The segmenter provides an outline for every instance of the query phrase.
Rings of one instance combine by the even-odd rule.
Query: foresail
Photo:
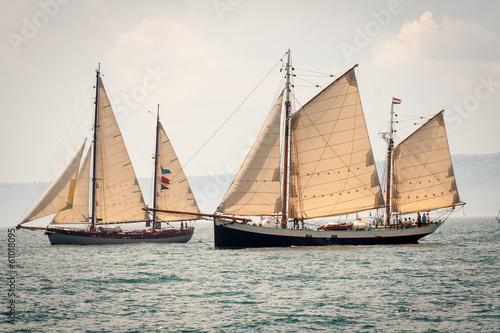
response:
[[[281,210],[280,161],[280,123],[283,94],[281,94],[276,103],[243,164],[228,190],[218,209],[221,213],[241,215],[263,215],[276,213]]]
[[[290,216],[313,218],[351,213],[385,206],[376,169],[360,99],[355,73],[353,68],[335,81],[310,101],[292,117],[292,129],[290,191]]]
[[[159,123],[158,163],[157,176],[158,174],[156,193],[157,199],[155,208],[161,209],[188,212],[199,213],[199,209],[184,172],[171,143],[161,124]],[[198,219],[199,217],[191,215],[181,214],[170,214],[157,212],[156,215],[158,221],[167,221],[193,219]]]
[[[456,184],[446,132],[444,121],[443,112],[441,111],[398,145],[394,151],[394,166],[392,211],[402,213],[419,212],[453,206],[461,203]]]
[[[21,223],[23,223],[50,215],[71,207],[74,189],[79,166],[85,143],[85,141],[71,159],[59,175],[54,181],[31,211]]]
[[[89,192],[90,170],[90,147],[79,170],[76,181],[71,207],[67,209],[63,210],[56,214],[51,224],[63,223],[61,224],[89,222]]]
[[[98,107],[98,115],[97,134],[98,138],[97,145],[96,174],[96,218],[97,223],[108,223],[126,221],[134,221],[146,219],[145,206],[142,194],[129,156],[121,133],[115,118],[109,99],[103,86],[101,78],[99,76]]]

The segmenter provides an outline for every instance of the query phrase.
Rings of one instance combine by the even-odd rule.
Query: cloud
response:
[[[123,33],[118,39],[117,44],[117,48],[122,48],[129,51],[132,47],[136,53],[138,48],[150,47],[158,44],[158,41],[164,41],[160,44],[170,44],[172,50],[178,53],[178,55],[187,58],[193,58],[197,56],[202,52],[201,48],[196,45],[193,34],[186,26],[178,22],[171,21],[164,19],[158,20],[148,20],[140,22],[132,31]]]
[[[426,12],[417,20],[404,23],[398,35],[392,40],[381,43],[375,49],[377,62],[406,62],[425,61],[442,62],[446,61],[463,62],[481,62],[498,61],[500,57],[500,38],[486,28],[476,23],[454,20],[449,17],[445,16],[440,23],[435,21],[431,12]]]
[[[472,21],[468,22],[445,16],[439,21],[434,18],[432,12],[425,12],[418,19],[404,22],[397,32],[385,35],[374,43],[370,50],[373,57],[367,64],[371,77],[365,80],[366,87],[378,87],[367,92],[375,110],[382,109],[392,96],[400,97],[404,103],[399,109],[402,114],[426,116],[445,108],[452,152],[461,152],[472,147],[470,138],[462,133],[482,133],[481,153],[498,151],[497,140],[486,138],[492,132],[498,132],[493,129],[495,121],[489,121],[490,130],[485,130],[485,119],[496,119],[498,114],[498,102],[500,98],[500,37],[480,24]],[[369,119],[376,123],[378,119]],[[384,84],[379,84],[382,77]]]

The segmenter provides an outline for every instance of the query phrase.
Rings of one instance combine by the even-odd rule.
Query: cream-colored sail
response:
[[[85,143],[85,141],[71,159],[59,175],[54,181],[31,211],[20,224],[30,221],[50,215],[71,207],[74,189],[79,166]]]
[[[283,94],[280,95],[268,118],[237,175],[233,181],[221,204],[218,209],[221,213],[243,215],[259,215],[272,214],[281,210],[280,162],[280,120]]]
[[[290,178],[291,186],[290,195],[292,216],[311,218],[346,214],[385,206],[381,191],[360,99],[355,73],[353,68],[335,81],[316,96],[292,117],[291,174]]]
[[[156,193],[157,199],[155,208],[160,209],[199,213],[199,209],[184,172],[171,143],[161,124],[158,122],[159,128],[158,156],[157,175],[158,175]],[[190,219],[196,219],[199,218],[191,215],[163,213],[157,212],[156,215],[158,221],[168,221]]]
[[[99,88],[98,93],[97,155],[96,162],[96,222],[105,224],[114,222],[142,220],[146,219],[144,200],[129,156],[111,106],[105,90],[102,84],[101,77],[98,81]]]
[[[443,112],[441,111],[398,145],[394,151],[394,165],[392,211],[402,213],[419,212],[453,206],[461,203],[458,193],[450,154],[444,121]]]
[[[71,205],[71,208],[63,210],[56,214],[51,224],[56,224],[60,223],[64,224],[71,223],[80,223],[89,221],[89,192],[90,170],[90,159],[91,155],[90,153],[91,149],[89,149],[77,175],[75,187]]]

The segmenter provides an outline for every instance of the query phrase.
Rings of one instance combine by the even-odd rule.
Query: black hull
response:
[[[150,233],[139,231],[121,232],[115,233],[93,232],[82,230],[60,229],[48,229],[45,233],[48,237],[52,245],[98,245],[121,244],[146,243],[185,243],[190,240],[194,232],[194,228],[190,227],[182,230],[176,229],[165,229],[155,233]]]
[[[402,244],[417,244],[418,240],[435,231],[439,225],[433,225],[419,228],[399,229],[373,230],[362,230],[356,231],[350,230],[334,231],[296,230],[271,228],[243,225],[239,223],[219,220],[214,221],[214,239],[216,248],[248,248],[271,247],[346,245],[379,245]]]

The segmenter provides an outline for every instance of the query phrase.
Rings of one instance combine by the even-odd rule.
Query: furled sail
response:
[[[292,216],[311,218],[346,214],[385,206],[379,182],[360,99],[354,68],[352,68],[322,91],[292,116],[291,134],[292,138],[291,153],[290,199]]]
[[[247,157],[227,192],[218,209],[221,213],[243,215],[263,215],[276,213],[281,210],[280,162],[280,131],[281,111],[283,96],[282,92],[259,134]]]
[[[98,94],[97,154],[96,163],[96,222],[101,224],[125,221],[134,221],[146,219],[145,206],[142,194],[129,156],[107,95],[100,76],[98,82],[99,89]]]
[[[419,212],[453,206],[461,203],[456,184],[444,122],[443,111],[441,111],[398,145],[394,151],[394,167],[392,208],[394,212],[404,213]]]
[[[199,209],[187,179],[171,143],[160,122],[158,124],[159,128],[158,139],[158,159],[157,172],[158,178],[156,183],[157,187],[155,191],[157,198],[155,208],[160,209],[189,212],[200,213]],[[156,214],[158,221],[167,221],[189,219],[195,219],[199,218],[192,215],[178,214],[173,214],[158,212]]]
[[[30,221],[50,215],[71,207],[74,189],[79,166],[85,143],[85,141],[71,159],[59,175],[54,181],[31,211],[20,224]]]
[[[72,223],[80,223],[89,221],[89,192],[90,170],[90,147],[77,175],[75,187],[70,208],[63,210],[56,214],[51,224],[65,223],[63,224]]]

